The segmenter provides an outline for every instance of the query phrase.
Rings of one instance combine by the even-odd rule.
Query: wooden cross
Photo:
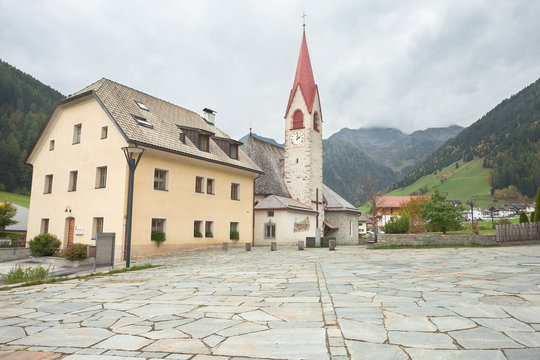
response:
[[[305,21],[305,17],[307,16],[304,11],[302,16],[301,16],[303,19],[303,27],[305,27],[306,26]]]

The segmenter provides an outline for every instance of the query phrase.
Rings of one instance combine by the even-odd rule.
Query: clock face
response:
[[[301,146],[303,145],[305,140],[305,136],[303,132],[298,130],[294,131],[293,131],[290,136],[290,143],[294,146]]]

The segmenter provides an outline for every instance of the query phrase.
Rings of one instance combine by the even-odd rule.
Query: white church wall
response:
[[[305,238],[315,236],[315,231],[316,219],[315,213],[280,209],[282,210],[271,210],[274,216],[269,216],[269,210],[255,210],[255,235],[254,242],[255,246],[260,246],[269,245],[274,241],[279,245],[297,245],[299,240],[305,240]],[[275,238],[270,238],[265,236],[265,224],[273,224],[275,227]]]

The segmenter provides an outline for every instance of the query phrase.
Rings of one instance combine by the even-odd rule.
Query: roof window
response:
[[[144,118],[137,116],[133,115],[134,119],[136,120],[138,124],[146,127],[153,128],[152,124]]]
[[[141,102],[137,101],[134,102],[138,105],[138,107],[141,109],[146,111],[150,111],[146,105]]]

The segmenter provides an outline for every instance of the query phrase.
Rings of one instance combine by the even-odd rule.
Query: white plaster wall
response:
[[[271,242],[275,241],[279,245],[297,245],[299,240],[305,240],[305,238],[315,236],[315,225],[316,217],[314,213],[306,212],[294,211],[282,209],[283,210],[274,210],[274,217],[268,217],[267,210],[255,210],[255,240],[254,242],[256,246],[263,245],[269,246]],[[264,239],[265,224],[270,221],[276,224],[276,235],[275,239]],[[294,223],[304,219],[308,217],[310,223],[310,227],[308,231],[298,232],[294,232]]]

